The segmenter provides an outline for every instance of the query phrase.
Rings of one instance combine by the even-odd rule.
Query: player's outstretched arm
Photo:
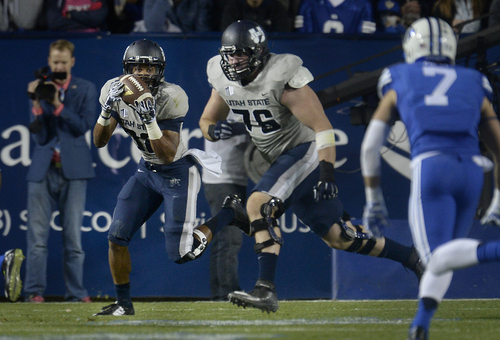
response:
[[[217,121],[222,121],[226,119],[229,112],[229,107],[221,96],[217,92],[215,89],[212,89],[211,97],[209,99],[205,107],[199,122],[199,125],[204,137],[205,138],[210,141],[214,141],[216,140],[209,135],[209,130],[211,125],[217,125]]]
[[[319,161],[320,176],[317,185],[313,187],[314,199],[317,202],[321,200],[329,200],[338,196],[338,190],[335,179],[334,172],[334,168],[336,157],[335,138],[335,134],[330,122],[326,115],[320,102],[314,91],[307,85],[302,86],[304,87],[294,88],[287,86],[284,90],[281,99],[281,103],[290,109],[293,115],[316,133],[316,144]]]
[[[365,186],[366,203],[364,208],[363,219],[363,223],[375,237],[381,237],[383,229],[388,225],[388,215],[381,187],[381,161],[380,150],[390,130],[388,123],[390,120],[393,109],[396,105],[397,96],[395,91],[391,90],[381,100],[370,122],[362,142],[360,160]]]

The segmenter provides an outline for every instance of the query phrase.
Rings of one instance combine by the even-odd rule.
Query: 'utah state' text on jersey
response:
[[[439,151],[464,155],[480,155],[478,135],[477,131],[481,116],[481,108],[484,97],[492,100],[492,88],[486,77],[474,69],[445,64],[439,64],[423,61],[410,64],[400,64],[384,69],[380,77],[378,85],[379,96],[382,97],[389,90],[395,90],[397,94],[397,106],[400,117],[406,127],[412,148],[412,158],[424,152],[431,151]]]
[[[365,0],[302,0],[295,23],[295,27],[299,32],[308,33],[345,33],[349,34],[364,33],[371,34],[376,31],[376,25],[373,18],[371,1]]]
[[[291,149],[300,144],[315,140],[315,132],[303,124],[292,114],[288,108],[280,103],[281,97],[286,84],[302,84],[298,87],[304,86],[313,79],[309,71],[302,66],[302,61],[299,57],[289,54],[271,54],[255,80],[243,87],[239,81],[229,81],[224,74],[220,66],[221,55],[217,55],[209,60],[207,67],[208,80],[212,86],[225,101],[235,114],[235,120],[245,123],[247,129],[254,143],[267,161],[272,162],[284,152]]]

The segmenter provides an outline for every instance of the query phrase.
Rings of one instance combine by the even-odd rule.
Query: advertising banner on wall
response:
[[[279,220],[285,241],[279,258],[276,282],[280,299],[327,298],[416,298],[417,279],[400,265],[385,259],[375,259],[331,250],[289,211]],[[31,162],[30,156],[34,145],[28,129],[29,119],[27,84],[34,79],[34,71],[46,65],[49,43],[61,37],[45,36],[28,36],[17,39],[1,38],[4,53],[0,54],[0,63],[3,75],[0,129],[0,159],[3,181],[0,193],[0,253],[12,248],[21,248],[26,254],[27,202],[26,174]],[[135,170],[141,156],[129,136],[119,127],[107,146],[98,150],[93,144],[90,130],[86,137],[94,162],[97,177],[89,181],[86,207],[82,230],[85,254],[84,283],[91,296],[115,296],[107,259],[108,249],[107,234],[119,191]],[[181,265],[170,262],[166,255],[162,230],[164,216],[161,207],[135,236],[129,247],[132,259],[132,295],[144,297],[210,297],[208,253],[198,260]],[[219,51],[220,37],[215,35],[193,37],[177,36],[147,36],[164,47],[167,63],[165,74],[166,80],[181,86],[188,95],[190,108],[182,129],[183,139],[190,148],[205,148],[198,121],[211,92],[206,75],[206,62]],[[271,36],[273,53],[292,53],[301,57],[315,77],[399,45],[399,39],[354,39],[311,36]],[[346,210],[359,222],[364,204],[364,192],[359,163],[359,151],[366,126],[352,126],[349,107],[360,103],[356,100],[325,110],[335,130],[337,149],[336,175],[341,199]],[[392,142],[384,152],[384,191],[390,215],[394,222],[387,234],[396,240],[410,246],[411,239],[406,220],[409,189],[409,149],[403,126],[397,125],[393,128]],[[122,55],[128,44],[144,36],[103,36],[72,35],[63,37],[74,42],[76,62],[72,75],[92,81],[99,90],[108,79],[122,74]],[[47,296],[63,296],[65,290],[62,275],[62,245],[58,209],[54,207],[50,228]],[[357,73],[362,74],[403,60],[400,50],[313,82],[310,87],[318,91],[347,79]],[[243,290],[251,290],[258,274],[257,258],[253,250],[254,239],[246,237],[239,258],[240,283]],[[201,223],[211,216],[202,189],[198,201],[198,218]],[[95,102],[96,119],[101,107]],[[396,290],[393,285],[395,280],[401,283]],[[11,67],[20,61],[22,67]]]

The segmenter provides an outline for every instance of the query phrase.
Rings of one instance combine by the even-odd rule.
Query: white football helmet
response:
[[[421,58],[432,61],[454,63],[457,49],[457,41],[453,30],[450,25],[441,19],[430,17],[417,19],[407,30],[402,44],[406,62],[412,63]]]

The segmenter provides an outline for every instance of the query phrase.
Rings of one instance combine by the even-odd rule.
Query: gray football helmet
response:
[[[221,58],[221,66],[224,73],[229,80],[236,81],[244,79],[250,75],[258,68],[264,65],[266,59],[269,53],[266,33],[260,25],[250,20],[240,20],[231,24],[223,33],[221,41],[222,45],[219,51]],[[247,55],[249,59],[232,65],[229,61],[229,56],[238,55]]]

